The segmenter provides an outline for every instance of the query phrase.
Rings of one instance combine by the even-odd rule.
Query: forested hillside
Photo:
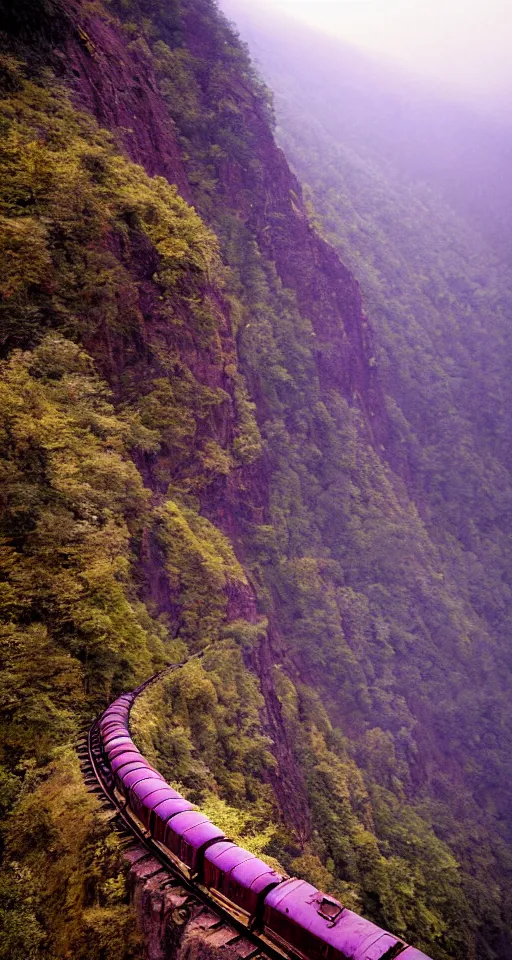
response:
[[[118,841],[82,784],[75,749],[78,733],[108,701],[166,664],[208,647],[202,662],[193,661],[138,702],[133,728],[139,744],[166,776],[244,846],[317,884],[439,959],[506,960],[512,945],[511,869],[510,664],[507,630],[510,606],[508,364],[507,318],[512,300],[507,272],[434,197],[410,185],[402,188],[327,132],[292,75],[273,63],[273,84],[285,75],[289,98],[277,101],[278,133],[301,177],[308,181],[317,221],[274,138],[273,101],[236,34],[211,0],[21,0],[0,5],[2,103],[0,109],[1,386],[1,736],[2,872],[0,882],[0,957],[13,959],[142,957],[127,899]]]

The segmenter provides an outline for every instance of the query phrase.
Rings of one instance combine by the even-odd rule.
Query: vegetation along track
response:
[[[265,956],[273,960],[282,960],[282,955],[265,945],[240,922],[188,879],[154,842],[148,830],[143,830],[116,795],[112,772],[102,755],[99,728],[99,718],[97,718],[79,744],[78,751],[83,776],[87,789],[99,796],[103,804],[113,811],[112,818],[118,831],[124,838],[128,846],[132,843],[140,845],[161,865],[153,874],[146,874],[146,879],[161,873],[161,888],[170,886],[184,888],[187,897],[180,906],[180,922],[184,922],[208,910],[218,916],[218,922],[208,926],[208,933],[213,935],[215,944],[230,947],[241,960],[262,960]],[[152,676],[131,693],[132,704],[138,696],[168,673],[178,669],[185,664],[179,663],[170,666]],[[204,650],[188,659],[201,659],[206,651]]]
[[[174,664],[152,677],[133,692],[119,697],[93,724],[81,749],[84,760],[86,783],[101,791],[114,808],[125,832],[146,848],[150,878],[162,876],[162,885],[184,886],[185,892],[180,904],[179,922],[196,919],[205,912],[209,930],[217,928],[223,946],[233,946],[240,960],[265,955],[272,957],[297,957],[310,960],[393,960],[400,955],[405,960],[430,960],[425,955],[399,938],[349,910],[336,900],[305,881],[279,874],[265,862],[233,842],[180,794],[173,790],[145,759],[131,739],[129,720],[134,701],[150,685],[185,664]]]

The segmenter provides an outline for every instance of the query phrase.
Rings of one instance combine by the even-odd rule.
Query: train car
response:
[[[430,958],[426,955],[417,949],[409,946],[404,952],[400,954],[398,960],[430,960]]]
[[[114,759],[116,755],[120,752],[118,748],[122,748],[125,750],[136,749],[127,731],[112,731],[101,737],[102,751],[104,756]],[[118,741],[117,743],[113,741]]]
[[[100,730],[103,731],[107,729],[110,725],[117,724],[128,726],[129,709],[127,707],[123,707],[105,714],[100,722]]]
[[[327,897],[306,881],[293,878],[285,881],[267,894],[264,905],[262,937],[287,956],[291,953],[300,960],[308,960],[312,957],[320,957],[324,960],[387,960],[400,954],[407,947],[403,941],[347,909],[333,898]]]
[[[100,722],[100,729],[102,732],[106,730],[111,726],[117,724],[127,727],[129,712],[127,708],[123,708],[122,710],[103,715],[104,716]]]
[[[103,730],[112,724],[118,723],[127,726],[128,722],[129,712],[128,708],[122,707],[115,711],[104,714],[100,722],[100,730]]]
[[[121,724],[111,721],[103,727],[100,731],[102,742],[105,743],[107,739],[111,739],[113,735],[129,736],[129,733],[127,724]]]
[[[141,762],[147,765],[147,762],[136,748],[132,748],[128,746],[128,747],[119,748],[113,752],[110,758],[110,764],[111,768],[114,773],[130,763]]]
[[[150,820],[153,804],[162,802],[162,801],[175,799],[175,792],[168,786],[164,780],[155,777],[140,781],[131,788],[129,794],[129,803],[131,809],[142,823],[148,828],[150,827]]]
[[[129,749],[134,744],[128,735],[120,736],[115,735],[112,739],[104,741],[104,752],[109,759],[112,758],[117,747],[123,746],[125,749]]]
[[[103,741],[103,750],[106,755],[110,756],[116,747],[123,746],[127,749],[133,746],[131,739],[127,733],[123,731],[116,731],[109,735],[106,736]]]
[[[118,733],[118,734],[129,735],[128,722],[121,721],[118,717],[118,719],[109,719],[100,729],[100,734],[104,742],[107,738],[111,738],[113,734]]]
[[[193,805],[182,797],[178,792],[172,791],[173,795],[162,799],[155,797],[150,798],[148,805],[150,809],[149,826],[153,838],[166,853],[165,840],[166,832],[170,825],[171,820],[178,814],[193,811],[194,809]]]
[[[147,769],[147,766],[142,759],[134,759],[126,763],[126,757],[117,758],[122,765],[118,769],[112,768],[115,786],[119,795],[124,797],[123,789],[122,786],[124,778],[130,773],[131,773]],[[115,764],[118,761],[114,761]]]
[[[130,737],[129,732],[126,726],[122,726],[109,724],[106,729],[100,732],[103,747],[106,748],[107,742],[109,742],[116,737]]]
[[[209,847],[216,842],[226,839],[223,831],[218,828],[203,814],[192,810],[180,813],[175,816],[167,823],[164,836],[164,846],[173,860],[189,880],[202,875],[205,851]]]
[[[112,727],[110,726],[106,731],[102,731],[101,734],[102,743],[105,751],[115,738],[124,738],[131,739],[128,729],[124,726],[116,726]]]
[[[262,916],[265,895],[274,887],[283,881],[283,876],[277,873],[255,855],[229,841],[213,844],[204,854],[203,884],[218,903],[229,910],[244,924],[251,927],[257,924]]]
[[[133,752],[124,752],[111,761],[111,769],[115,779],[121,783],[127,774],[136,770],[147,767],[146,763],[142,757]]]
[[[120,757],[131,755],[143,759],[142,755],[133,744],[131,741],[129,744],[122,744],[118,745],[110,751],[109,757],[111,765]]]
[[[165,783],[165,779],[153,769],[146,761],[144,766],[140,767],[129,772],[124,773],[121,778],[121,791],[128,801],[131,789],[139,783],[145,780],[156,779],[161,783]]]

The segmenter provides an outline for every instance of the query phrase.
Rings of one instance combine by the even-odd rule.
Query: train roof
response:
[[[404,952],[399,955],[399,960],[431,960],[428,956],[414,947],[408,947]]]
[[[192,811],[194,806],[177,793],[174,797],[155,799],[152,808],[157,816],[163,821],[167,821],[180,813]],[[154,800],[151,796],[150,801]]]
[[[148,804],[153,808],[157,806],[161,802],[165,799],[176,801],[185,799],[179,793],[167,784],[164,779],[165,784],[167,793],[167,797],[163,797],[159,800],[154,803]]]
[[[104,748],[106,752],[110,759],[117,747],[122,746],[128,751],[133,744],[133,743],[129,737],[125,736],[117,736],[104,744]]]
[[[119,772],[120,777],[132,770],[143,767],[147,768],[147,763],[141,755],[134,752],[128,753],[124,752],[111,759],[111,768],[114,773]]]
[[[284,878],[263,861],[256,857],[243,861],[233,868],[230,874],[231,878],[256,893],[260,893],[271,884],[278,884],[282,882]]]
[[[157,792],[161,795],[159,800],[170,799],[176,799],[177,796],[175,791],[167,785],[165,781],[160,775],[153,771],[153,776],[142,780],[132,786],[132,793],[141,800],[145,801],[144,805],[149,808],[153,808],[153,804],[151,803],[152,795]]]
[[[115,727],[109,728],[104,732],[101,732],[101,736],[104,747],[106,747],[115,739],[121,737],[127,739],[131,742],[131,738],[129,732],[126,727],[116,725]]]
[[[307,931],[309,937],[315,936],[341,954],[356,960],[380,960],[387,955],[390,950],[406,943],[362,917],[345,908],[332,897],[327,897],[306,881],[293,878],[272,889],[265,899],[265,910],[274,910],[286,917],[286,923]]]
[[[104,713],[103,718],[115,715],[123,715],[128,714],[131,706],[127,703],[114,702]]]
[[[187,811],[176,815],[172,820],[171,830],[174,835],[182,837],[186,842],[196,849],[200,849],[206,843],[216,839],[220,839],[225,837],[224,832],[215,826],[205,815],[195,811]]]
[[[109,759],[112,766],[112,761],[123,755],[131,755],[142,758],[142,755],[138,749],[132,744],[123,743],[117,745],[108,751]]]
[[[99,727],[102,732],[107,730],[114,726],[121,726],[126,729],[128,729],[128,714],[124,715],[117,713],[104,717],[100,722]]]
[[[126,789],[132,788],[142,781],[152,779],[159,779],[161,783],[165,783],[164,779],[148,764],[144,767],[141,767],[130,772],[125,775],[121,774],[121,781]]]
[[[116,728],[110,728],[106,731],[102,731],[101,736],[104,749],[106,749],[111,744],[113,740],[120,738],[127,739],[131,742],[131,738],[127,729],[115,727]]]
[[[128,718],[121,717],[120,715],[113,715],[115,716],[106,717],[100,722],[99,727],[101,734],[104,735],[116,727],[127,732],[129,731],[128,724]]]
[[[102,715],[100,721],[108,718],[114,716],[119,716],[128,715],[130,710],[130,704],[115,703],[108,708]]]
[[[224,873],[228,873],[241,863],[248,860],[256,859],[255,855],[237,845],[229,840],[215,845],[205,852],[205,858],[216,867]]]

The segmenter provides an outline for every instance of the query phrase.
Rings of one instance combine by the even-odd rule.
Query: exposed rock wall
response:
[[[137,845],[126,854],[130,864],[129,883],[131,899],[136,912],[138,929],[142,936],[144,960],[237,960],[245,960],[258,954],[257,946],[205,905],[201,903],[163,869],[160,863],[143,848]]]
[[[388,431],[379,381],[370,360],[373,351],[371,330],[363,313],[359,284],[341,262],[336,252],[310,226],[304,207],[300,184],[292,173],[283,153],[276,145],[271,127],[249,85],[241,84],[234,94],[253,145],[260,172],[258,177],[230,158],[221,165],[217,200],[246,223],[264,253],[275,265],[284,286],[294,291],[302,312],[311,318],[317,339],[317,360],[325,387],[338,389],[364,410],[370,432],[382,442]],[[150,58],[139,42],[132,42],[116,20],[97,8],[92,13],[85,4],[76,3],[73,9],[77,29],[70,32],[66,49],[56,52],[63,74],[74,90],[76,102],[94,115],[100,124],[112,132],[124,150],[151,175],[160,175],[176,185],[186,201],[194,204],[196,197],[185,168],[171,111],[162,96]],[[191,16],[186,23],[188,49],[200,58],[215,56],[209,38]]]
[[[74,16],[75,29],[70,31],[65,49],[54,49],[63,75],[74,89],[76,103],[93,114],[102,126],[112,131],[121,146],[134,162],[141,164],[151,176],[159,175],[176,184],[185,200],[192,203],[192,195],[178,145],[174,126],[168,110],[158,91],[158,85],[150,60],[139,44],[131,42],[114,17],[98,7],[89,13],[86,4],[76,2],[70,5],[70,14]]]

